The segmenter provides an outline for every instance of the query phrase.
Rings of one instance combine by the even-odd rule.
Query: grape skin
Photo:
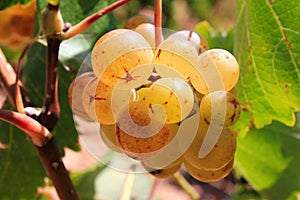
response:
[[[141,162],[143,167],[152,175],[157,178],[168,178],[172,176],[181,168],[182,162],[182,157],[180,157],[180,158],[176,160],[168,166],[166,167],[157,169],[147,166],[143,161]]]
[[[200,103],[200,113],[201,119],[205,121],[208,125],[209,124],[211,123],[212,111],[212,106],[218,104],[224,104],[226,107],[225,114],[226,112],[225,118],[224,120],[222,116],[220,116],[220,123],[224,124],[224,127],[229,127],[236,123],[240,116],[241,111],[241,107],[234,95],[232,93],[224,91],[215,91],[210,93],[209,93],[203,97]]]
[[[100,124],[100,135],[102,139],[102,140],[107,147],[112,150],[116,152],[117,152],[121,153],[122,151],[119,146],[117,142],[116,128],[116,124],[108,125]]]
[[[182,121],[191,111],[193,107],[194,103],[194,96],[191,88],[184,80],[180,78],[176,78],[166,77],[167,78],[162,78],[153,83],[150,88],[148,92],[145,96],[146,101],[148,102],[150,107],[156,104],[162,105],[166,112],[167,117],[166,122],[168,124],[176,123]]]
[[[151,123],[151,120],[149,116],[149,108],[144,100],[134,101],[129,103],[129,112],[131,119],[128,119],[123,113],[125,112],[120,112],[117,123],[117,141],[120,147],[123,149],[124,153],[133,158],[139,160],[149,159],[157,154],[161,148],[168,144],[170,136],[170,130],[168,125],[163,125],[162,129],[153,136],[149,136],[144,133],[146,132],[139,132],[144,130],[142,129],[136,129],[135,127],[131,127],[131,133],[125,132],[120,126],[120,121],[124,126],[128,125],[127,121],[131,120],[140,127],[144,127]],[[140,134],[144,137],[136,137],[131,134]],[[123,109],[126,110],[127,108]]]
[[[232,159],[230,162],[223,167],[219,169],[215,170],[208,170],[201,168],[196,167],[187,161],[185,160],[183,161],[184,165],[191,176],[197,180],[204,182],[215,182],[219,180],[220,180],[228,175],[232,169],[233,164],[234,160]]]
[[[204,121],[200,119],[200,121],[197,134],[193,142],[184,154],[184,159],[192,165],[196,166],[199,168],[207,170],[216,170],[221,168],[225,166],[229,162],[233,159],[236,147],[236,134],[228,129],[224,129],[221,134],[217,142],[214,146],[212,150],[203,158],[199,159],[199,152],[208,129],[208,125]]]
[[[223,49],[211,49],[202,53],[198,58],[197,64],[198,68],[198,73],[191,74],[191,82],[194,88],[199,92],[203,94],[207,94],[207,93],[219,90],[223,90],[230,91],[236,84],[238,80],[239,76],[239,66],[235,58],[232,54],[227,51]]]
[[[152,24],[154,24],[154,21],[153,17],[148,16],[144,15],[137,15],[128,20],[124,27],[124,28],[129,29],[134,29],[138,27],[139,25],[147,23]]]
[[[83,119],[90,121],[92,120],[89,116],[85,111],[84,106],[83,108],[82,95],[83,91],[87,83],[93,79],[95,77],[93,72],[88,72],[84,73],[75,78],[71,84],[70,84],[68,92],[69,103],[72,109],[73,113]]]
[[[96,121],[97,119],[95,111],[95,94],[96,88],[98,84],[99,79],[97,78],[99,77],[95,77],[89,81],[84,88],[82,94],[82,104],[85,111],[88,115],[93,121]]]

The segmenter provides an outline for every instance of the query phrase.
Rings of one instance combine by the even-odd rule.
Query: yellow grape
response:
[[[204,182],[215,182],[222,179],[228,175],[232,169],[233,164],[234,160],[232,159],[230,162],[223,167],[219,169],[213,170],[208,170],[201,168],[196,167],[190,163],[184,160],[185,161],[183,161],[187,171],[188,171],[191,176],[197,180]]]
[[[167,124],[176,123],[182,121],[191,111],[193,107],[194,103],[194,97],[193,92],[191,88],[188,83],[186,83],[183,79],[174,77],[166,77],[158,80],[153,83],[150,88],[148,92],[145,96],[145,98],[151,108],[152,106],[157,104],[162,106],[165,109],[167,117],[166,122]]]
[[[174,162],[167,166],[163,168],[159,168],[157,169],[147,166],[143,161],[141,162],[143,167],[152,175],[157,178],[168,178],[172,176],[178,171],[180,170],[182,163],[182,159],[180,156],[180,158],[174,161]]]
[[[219,169],[223,167],[227,164],[233,159],[236,147],[236,134],[229,129],[225,129],[221,132],[220,136],[210,152],[203,158],[199,157],[201,145],[202,146],[206,145],[203,142],[209,128],[209,127],[204,121],[200,120],[197,134],[193,142],[184,154],[184,159],[192,165],[196,166],[203,169],[210,170],[215,170]],[[211,141],[207,141],[208,143]]]
[[[101,124],[108,125],[115,124],[115,121],[112,110],[112,106],[111,101],[113,89],[111,86],[104,83],[100,80],[99,79],[95,92],[94,101],[95,108],[95,112],[97,119],[97,121]]]
[[[200,41],[199,36],[192,32],[192,40],[183,32],[178,32],[180,33],[175,33],[171,35],[164,41],[159,45],[155,52],[153,62],[155,65],[155,69],[158,74],[162,77],[168,77],[171,75],[161,66],[171,68],[177,72],[182,77],[185,79],[189,78],[192,74],[197,72],[195,65],[197,64],[198,52],[200,50],[195,47],[199,45]]]
[[[93,72],[88,72],[84,73],[75,78],[71,84],[70,84],[68,92],[69,103],[71,107],[74,114],[86,120],[92,120],[85,111],[83,106],[82,99],[82,94],[85,87],[87,83],[93,79],[95,77]]]
[[[206,51],[199,55],[197,63],[198,69],[198,73],[191,74],[191,82],[194,88],[199,92],[203,94],[207,94],[207,93],[219,90],[224,90],[228,91],[232,89],[236,84],[238,80],[239,76],[239,66],[234,56],[229,52],[223,49],[211,49]]]
[[[158,154],[151,158],[143,161],[146,165],[152,168],[157,169],[166,168],[164,167],[168,166],[183,155],[184,153],[192,143],[197,133],[197,126],[194,125],[198,123],[200,117],[198,105],[195,104],[193,110],[189,116],[179,123],[173,124],[169,124],[170,130],[170,140],[166,146],[162,148]]]
[[[232,93],[224,91],[215,91],[205,95],[202,99],[200,105],[200,111],[202,120],[203,120],[208,124],[210,124],[212,119],[212,107],[215,106],[215,108],[217,108],[213,111],[218,113],[215,114],[216,118],[217,119],[213,119],[219,124],[224,124],[224,127],[229,127],[233,125],[239,119],[241,110],[241,107],[234,95]],[[220,111],[217,107],[217,106],[221,106],[219,105],[224,105],[225,107],[225,113]]]
[[[153,24],[148,23],[145,23],[141,24],[135,28],[135,31],[141,34],[148,42],[153,49],[154,52],[155,50],[156,45],[155,40],[155,28]]]
[[[152,60],[153,56],[152,48],[143,36],[136,32],[131,30],[125,29],[117,29],[113,31],[106,34],[99,39],[95,45],[92,51],[92,65],[95,75],[100,78],[101,81],[108,85],[111,85],[114,89],[114,85],[118,83],[119,81],[123,81],[124,86],[137,82],[147,80],[151,74],[153,70]],[[138,72],[138,76],[133,74],[132,70],[138,67],[142,65],[142,69]]]
[[[155,115],[155,112],[149,112],[149,107],[144,100],[129,102],[128,107],[125,107],[119,114],[117,121],[117,139],[119,146],[123,149],[124,153],[133,158],[139,160],[147,159],[150,158],[158,153],[160,149],[164,147],[169,142],[170,134],[169,125],[163,125],[161,121],[155,122],[155,117],[150,117],[150,113]]]
[[[117,142],[116,128],[116,124],[108,125],[106,125],[100,124],[100,135],[102,139],[102,140],[107,147],[114,151],[118,152],[122,152]]]
[[[88,115],[93,121],[97,121],[97,119],[95,109],[95,94],[99,79],[97,78],[99,77],[95,77],[89,81],[85,86],[82,93],[82,104],[85,111]]]
[[[154,21],[153,17],[144,15],[137,15],[135,16],[128,20],[129,21],[125,24],[124,28],[129,29],[134,29],[140,25],[145,23],[154,24]]]

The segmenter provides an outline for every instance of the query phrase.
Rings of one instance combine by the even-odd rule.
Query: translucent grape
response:
[[[239,118],[240,117],[241,107],[240,105],[233,94],[229,92],[223,91],[215,91],[210,93],[209,93],[202,98],[200,105],[200,111],[202,120],[203,120],[208,124],[212,123],[211,122],[212,114],[212,106],[220,104],[225,104],[226,108],[225,113],[226,111],[225,120],[224,118],[221,114],[219,115],[215,115],[219,118],[219,122],[218,124],[228,127],[232,126]],[[218,121],[218,119],[215,120]]]
[[[99,77],[95,77],[87,83],[83,90],[82,95],[82,104],[85,111],[88,115],[93,121],[96,121],[97,119],[95,111],[95,96],[96,88],[98,84],[99,79],[97,78]]]
[[[238,80],[239,76],[239,66],[235,58],[232,54],[227,51],[223,49],[211,49],[202,53],[198,58],[197,64],[199,72],[191,74],[191,82],[194,88],[202,94],[206,94],[210,92],[220,90],[224,90],[228,91],[232,89],[236,84]]]
[[[141,34],[148,42],[155,52],[156,43],[155,42],[155,28],[153,24],[147,23],[143,23],[136,27],[135,31]]]
[[[136,32],[131,30],[123,29],[118,29],[113,31],[106,34],[99,39],[95,45],[92,51],[92,65],[95,75],[100,78],[102,82],[113,87],[119,80],[123,80],[125,84],[133,81],[142,79],[143,80],[147,79],[151,75],[153,68],[152,64],[153,55],[152,48],[143,36]],[[143,73],[138,76],[131,75],[131,70],[137,67],[143,65],[148,65],[143,68]],[[146,69],[148,69],[148,73],[144,73]]]
[[[95,92],[94,101],[95,108],[95,112],[97,120],[100,124],[108,125],[111,124],[115,124],[115,121],[112,110],[112,106],[111,101],[113,89],[111,86],[106,84],[100,80],[99,79]]]
[[[68,94],[69,99],[69,103],[72,109],[73,113],[83,119],[88,120],[92,120],[85,111],[83,106],[82,99],[82,94],[85,87],[87,83],[93,79],[95,77],[93,72],[88,72],[84,73],[75,78],[71,84],[70,83]]]
[[[157,178],[168,178],[172,176],[181,168],[182,163],[182,159],[180,156],[180,158],[176,160],[168,166],[164,167],[166,168],[161,168],[157,169],[147,166],[143,161],[141,162],[143,167],[152,175]]]
[[[150,108],[156,104],[161,105],[165,109],[167,117],[166,122],[167,124],[176,123],[182,121],[191,111],[193,107],[194,103],[194,96],[191,87],[184,80],[180,78],[170,77],[165,77],[167,78],[162,78],[153,83],[145,97],[145,98],[148,103]]]
[[[188,171],[191,176],[197,180],[204,182],[214,182],[220,180],[228,175],[232,169],[233,164],[234,160],[232,159],[230,162],[223,167],[219,169],[213,170],[207,170],[202,168],[198,168],[185,160],[183,161],[187,171]]]
[[[144,100],[130,102],[128,108],[126,107],[119,114],[117,122],[117,139],[119,146],[123,149],[124,153],[133,158],[139,160],[147,159],[159,153],[159,150],[165,146],[169,142],[170,134],[170,130],[168,125],[159,124],[162,122],[153,123],[153,118],[149,117],[152,112],[149,112],[149,108]],[[129,118],[127,112],[129,112]],[[131,123],[135,123],[134,125]]]
[[[233,159],[236,147],[236,134],[228,129],[224,129],[221,134],[216,143],[211,150],[204,158],[200,158],[199,155],[200,149],[203,144],[204,138],[207,134],[208,126],[204,121],[200,120],[197,134],[192,144],[184,154],[184,159],[192,165],[198,168],[209,170],[215,170],[219,169],[223,167],[227,164]]]
[[[124,27],[124,28],[129,29],[134,29],[140,25],[145,23],[154,24],[154,20],[153,17],[148,16],[144,15],[137,15],[128,20]]]
[[[119,147],[117,141],[116,128],[116,124],[110,125],[106,125],[100,124],[100,135],[102,139],[102,140],[107,147],[114,151],[118,152],[122,152]]]
[[[162,77],[170,77],[169,73],[165,72],[164,68],[161,68],[161,66],[166,66],[171,68],[179,74],[185,79],[189,78],[193,73],[197,73],[195,66],[197,63],[198,53],[199,49],[195,48],[195,46],[199,46],[200,40],[198,35],[198,39],[193,36],[191,41],[188,36],[186,36],[185,32],[180,32],[169,36],[168,38],[159,45],[155,52],[153,62],[155,65],[155,69],[158,74]]]

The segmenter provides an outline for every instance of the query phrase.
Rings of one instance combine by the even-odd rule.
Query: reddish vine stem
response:
[[[159,45],[162,41],[162,0],[154,0],[154,17],[155,33],[155,39],[156,47],[160,46]]]
[[[61,200],[79,200],[79,198],[73,185],[68,172],[65,167],[62,161],[59,149],[56,142],[54,138],[52,138],[47,144],[41,147],[35,146],[36,149],[39,154],[40,157],[44,167],[45,168],[47,173]]]
[[[9,123],[15,126],[24,132],[29,136],[31,137],[33,144],[40,147],[42,146],[50,140],[52,136],[50,132],[43,126],[35,120],[32,118],[24,114],[8,110],[0,109],[0,119]]]
[[[103,16],[111,12],[115,9],[127,3],[132,0],[119,0],[117,1],[103,9],[102,9],[99,11],[86,18],[77,24],[72,27],[71,27],[64,33],[60,36],[60,39],[63,40],[68,39],[75,36],[76,35],[81,33],[87,29],[92,24],[97,20]]]
[[[48,42],[46,61],[46,77],[45,92],[44,103],[41,114],[38,117],[38,121],[51,131],[53,129],[57,122],[59,118],[60,112],[60,108],[58,98],[58,57],[59,47],[61,42],[59,39],[55,38],[47,37],[47,44]]]
[[[27,106],[32,106],[32,104],[30,100],[27,96],[24,90],[23,90],[21,81],[15,82],[16,78],[16,73],[11,65],[7,62],[6,58],[1,49],[0,50],[0,79],[1,85],[6,92],[11,103],[14,108],[16,108],[16,102],[15,89],[15,85],[18,84],[21,89],[22,98],[20,97],[18,98],[21,98],[24,105]]]

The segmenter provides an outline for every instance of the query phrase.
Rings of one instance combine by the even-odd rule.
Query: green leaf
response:
[[[269,125],[262,129],[254,129],[249,132],[245,138],[239,138],[238,142],[238,146],[235,158],[235,167],[247,180],[255,189],[259,191],[268,199],[287,199],[288,197],[292,198],[296,194],[300,192],[300,176],[299,172],[300,166],[300,159],[299,155],[300,149],[300,113],[297,113],[297,121],[296,126],[292,128],[288,127],[281,123],[275,122],[271,125]]]
[[[0,120],[0,142],[9,145],[8,148],[2,149],[0,147],[0,169],[1,173],[0,180],[0,195],[1,199],[7,200],[14,199],[34,199],[37,192],[37,187],[43,185],[44,179],[46,175],[40,160],[33,146],[30,141],[26,138],[26,134],[14,127]]]
[[[55,134],[56,140],[62,150],[63,147],[68,147],[74,150],[78,150],[78,136],[73,119],[73,115],[69,104],[68,97],[68,88],[73,78],[71,73],[67,71],[61,65],[59,68],[59,92],[60,114],[60,118],[55,128]],[[28,60],[22,71],[22,79],[26,89],[28,95],[35,105],[42,106],[44,98],[45,76],[45,62],[46,48],[39,44],[35,44],[29,49],[28,56]]]
[[[2,10],[9,7],[14,5],[16,4],[20,4],[25,5],[32,1],[33,0],[17,0],[3,1],[4,0],[0,1],[0,10]]]
[[[96,40],[102,35],[106,32],[114,28],[115,28],[115,24],[114,19],[111,14],[107,14],[98,20],[89,27],[85,32],[74,37],[68,40],[62,42],[60,49],[59,57],[61,62],[65,65],[78,69],[87,55],[89,54]],[[93,0],[88,3],[84,1],[70,0],[63,0],[60,5],[60,10],[65,23],[71,23],[73,26],[88,16],[96,12],[109,5],[107,1],[101,1]],[[37,7],[41,14],[42,10],[47,6],[47,2],[43,0],[37,0]]]
[[[293,126],[295,122],[295,117],[294,112],[299,111],[300,105],[300,100],[299,96],[300,92],[300,62],[299,45],[300,41],[299,32],[300,9],[298,1],[288,0],[274,0],[276,1],[266,0],[259,1],[251,0],[237,1],[237,11],[235,31],[235,39],[234,52],[241,68],[241,73],[239,82],[236,87],[237,97],[246,108],[248,113],[245,117],[242,123],[238,125],[240,130],[248,126],[252,123],[258,128],[264,127],[265,125],[270,124],[274,120],[279,121],[289,126]]]
[[[204,21],[197,24],[194,29],[195,31],[196,32],[204,37],[207,41],[209,45],[209,48],[220,48],[225,49],[230,52],[233,52],[233,29],[231,29],[227,32],[221,31],[217,31],[213,29],[207,21]]]

